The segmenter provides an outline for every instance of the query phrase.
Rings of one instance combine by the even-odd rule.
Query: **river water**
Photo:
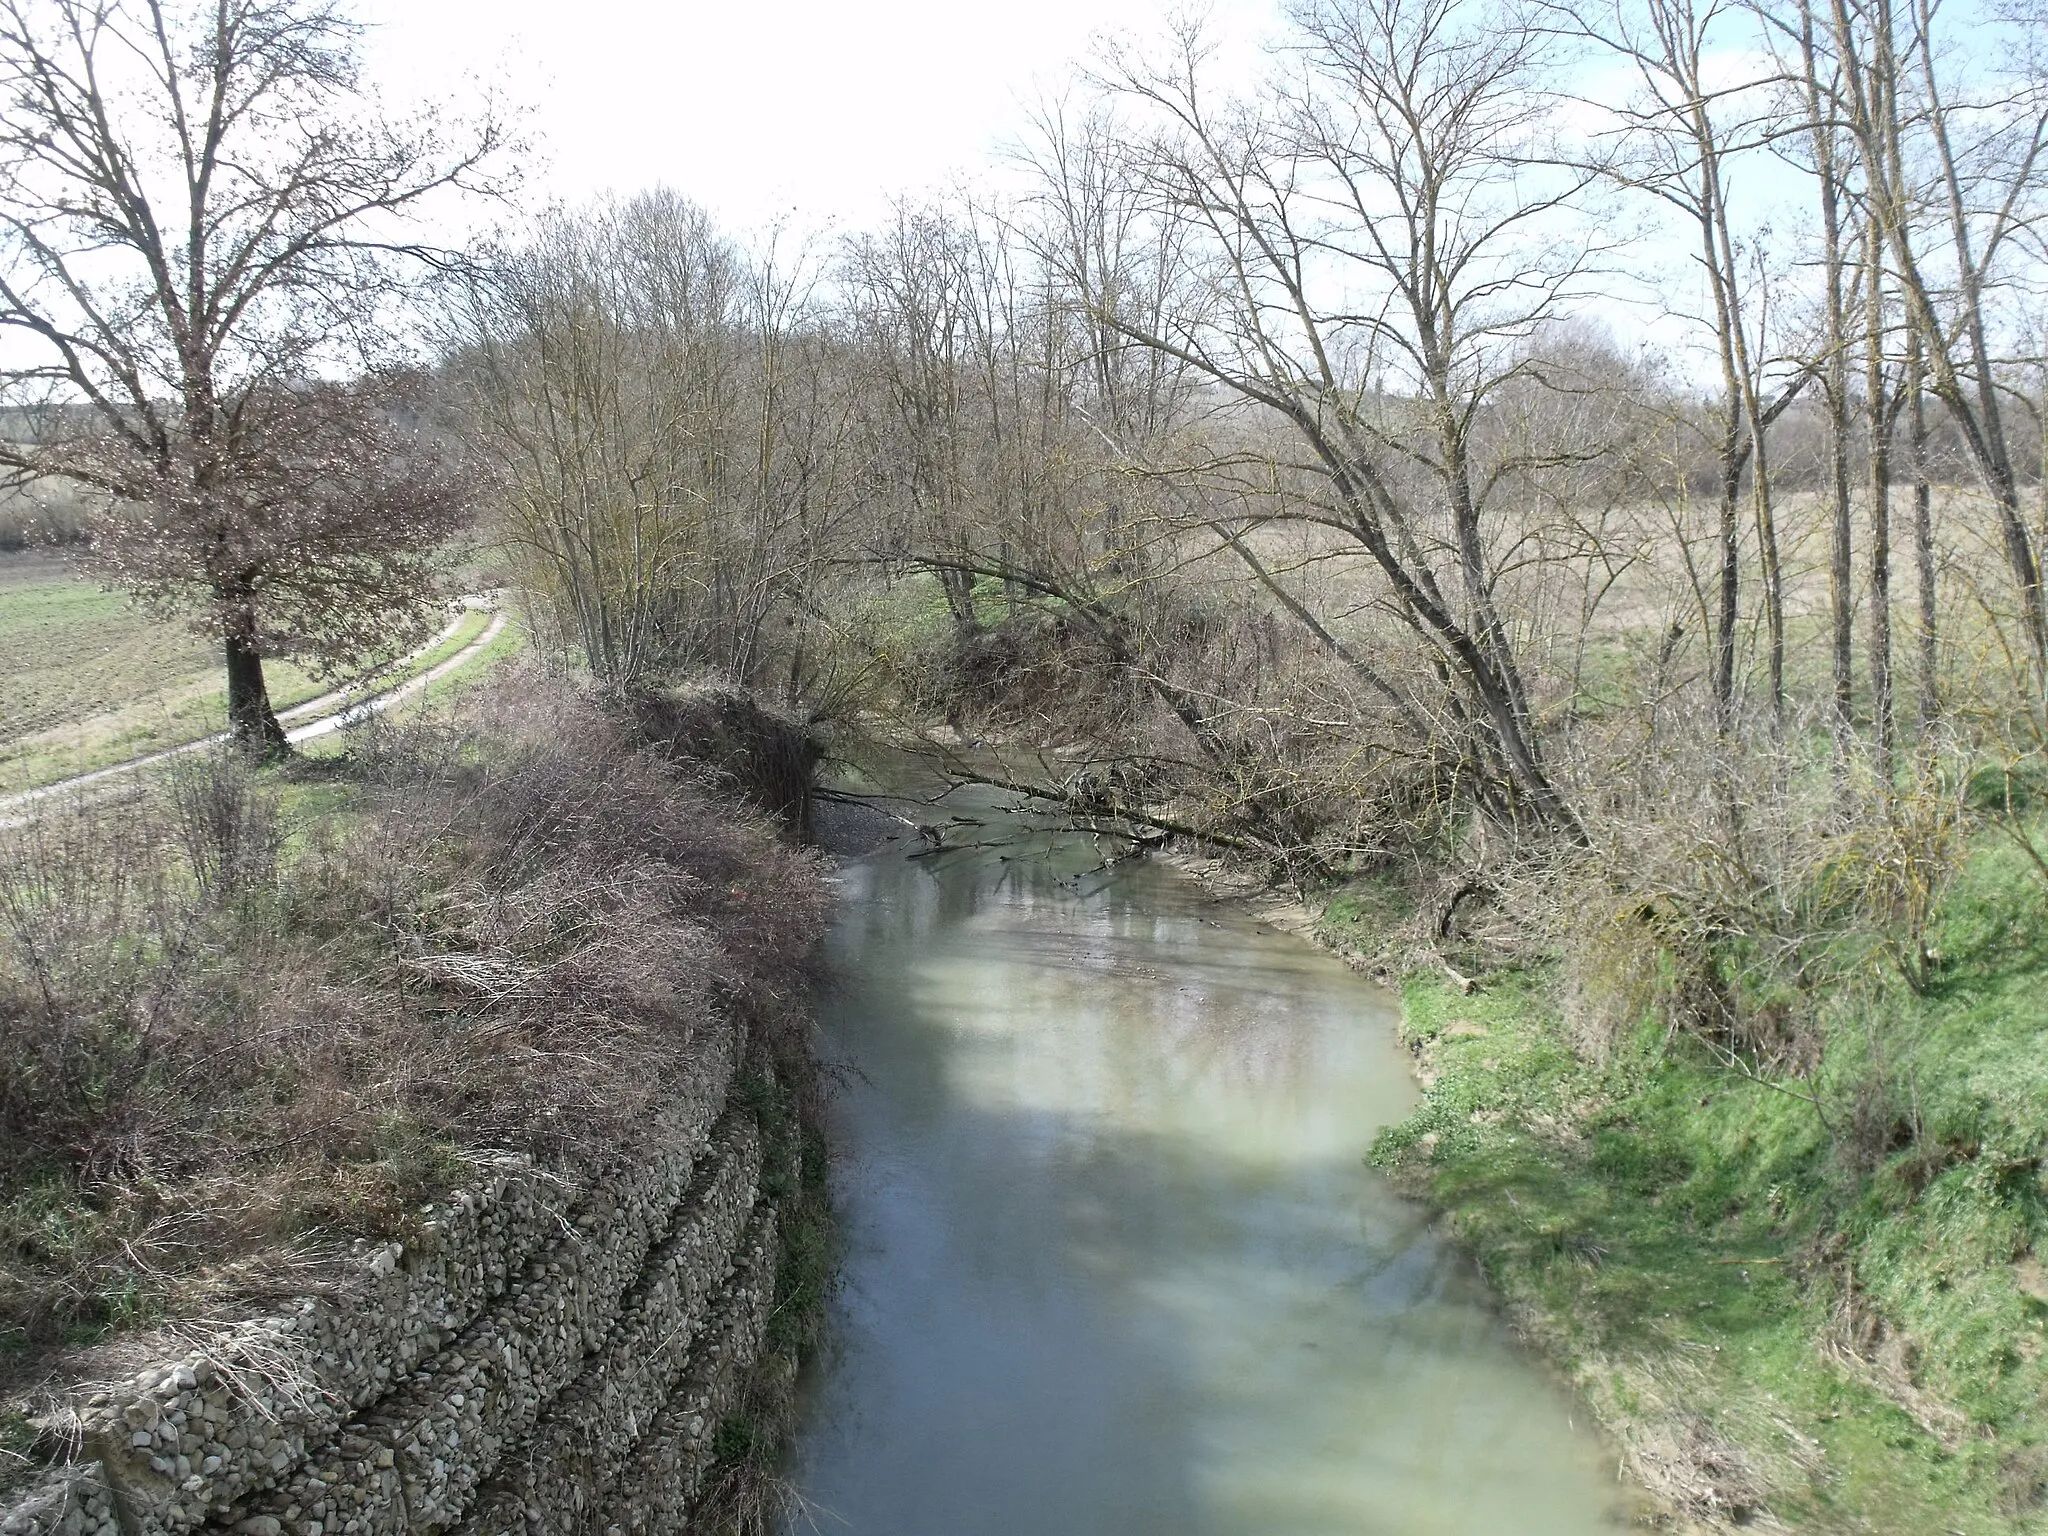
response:
[[[911,858],[915,837],[847,865],[832,947],[843,985],[826,1012],[826,1055],[843,1069],[832,1111],[844,1261],[828,1347],[811,1383],[789,1474],[808,1509],[791,1528],[852,1536],[1437,1536],[1578,1536],[1617,1529],[1614,1464],[1564,1393],[1508,1338],[1471,1266],[1365,1161],[1376,1130],[1406,1114],[1417,1097],[1385,996],[1304,941],[1272,931],[1171,871],[1138,862],[1090,873],[1100,855],[1089,841],[981,811],[952,835],[986,846]]]

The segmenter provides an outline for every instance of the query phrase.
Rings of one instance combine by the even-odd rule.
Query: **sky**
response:
[[[932,189],[988,166],[1022,132],[1031,106],[1071,87],[1100,35],[1157,36],[1177,7],[1169,0],[773,0],[757,4],[679,0],[362,0],[354,9],[369,24],[369,71],[395,101],[476,102],[487,88],[526,112],[524,126],[541,151],[521,201],[581,201],[608,190],[626,193],[663,182],[704,205],[728,229],[760,229],[779,221],[806,230],[872,224],[896,195]],[[1239,40],[1257,36],[1277,14],[1277,0],[1211,0],[1211,22]]]
[[[511,205],[437,203],[423,213],[430,237],[458,244],[482,223],[513,226],[555,201],[572,205],[664,184],[704,206],[724,230],[749,242],[777,227],[798,238],[885,224],[891,201],[994,178],[1005,151],[1027,135],[1032,111],[1077,90],[1106,39],[1127,39],[1153,52],[1176,15],[1198,8],[1224,52],[1207,76],[1210,91],[1245,87],[1259,70],[1258,40],[1280,34],[1282,0],[741,0],[348,0],[346,8],[366,24],[364,72],[391,110],[426,101],[463,114],[494,97],[510,110],[526,146],[520,190]],[[1634,265],[1655,271],[1654,280],[1618,276],[1601,296],[1600,319],[1613,329],[1680,346],[1697,341],[1686,322],[1657,317],[1653,289],[1692,308],[1690,253],[1652,241],[1634,248]],[[1611,83],[1617,100],[1630,86],[1618,75]]]
[[[1006,148],[1025,136],[1032,108],[1074,90],[1105,39],[1158,42],[1177,14],[1200,13],[1225,51],[1211,85],[1248,82],[1258,68],[1257,42],[1280,31],[1280,0],[762,0],[355,0],[351,9],[369,25],[366,65],[392,107],[425,100],[462,110],[491,93],[520,113],[533,148],[517,202],[491,218],[665,184],[706,207],[723,229],[746,239],[778,227],[798,237],[881,225],[892,200],[996,175]],[[1680,348],[1694,340],[1686,323],[1657,319],[1646,283],[1618,281],[1600,316],[1612,330]],[[1652,265],[1687,288],[1689,246]],[[1610,68],[1617,100],[1633,82]]]

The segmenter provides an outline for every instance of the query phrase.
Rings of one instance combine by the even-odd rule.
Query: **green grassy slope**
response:
[[[2005,1533],[2048,1530],[2048,1273],[2034,1251],[2048,1248],[2048,917],[2041,885],[2009,846],[1981,844],[1941,912],[1935,940],[1945,964],[1924,997],[1899,987],[1873,994],[1831,1021],[1825,1063],[1813,1077],[1754,1081],[1716,1063],[1707,1050],[1648,1021],[1598,1064],[1571,1045],[1555,970],[1542,966],[1495,974],[1468,996],[1434,973],[1409,976],[1403,990],[1405,1025],[1430,1085],[1418,1113],[1383,1139],[1379,1157],[1440,1209],[1480,1258],[1534,1339],[1566,1365],[1653,1482],[1695,1513],[1742,1519],[1765,1513],[1800,1531]],[[1376,896],[1365,890],[1331,905],[1325,929],[1338,943],[1370,924]]]

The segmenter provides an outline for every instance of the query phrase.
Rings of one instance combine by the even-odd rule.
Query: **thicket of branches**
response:
[[[1223,87],[1200,29],[1104,53],[1086,86],[1034,123],[1017,192],[906,202],[887,227],[802,253],[747,254],[670,196],[553,219],[469,292],[455,364],[517,547],[562,641],[619,684],[667,666],[713,667],[823,712],[890,712],[959,767],[1149,829],[1187,831],[1310,879],[1424,859],[1448,868],[1446,908],[1514,885],[1534,923],[1622,996],[1645,986],[1727,1048],[1798,1062],[1797,1004],[1855,963],[1926,981],[1926,923],[1976,814],[2021,834],[2048,711],[2041,255],[2048,83],[2030,14],[1954,14],[1929,0],[1565,3],[1560,0],[1300,0],[1262,81]]]

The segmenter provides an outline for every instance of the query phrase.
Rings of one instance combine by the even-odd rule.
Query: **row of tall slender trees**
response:
[[[107,499],[100,567],[153,601],[190,608],[223,640],[236,729],[275,742],[260,672],[265,654],[359,655],[424,612],[434,549],[481,507],[534,597],[545,639],[618,683],[689,665],[778,688],[820,710],[982,690],[1010,739],[1094,743],[1086,793],[1288,854],[1379,846],[1390,823],[1445,824],[1475,805],[1493,825],[1586,845],[1617,815],[1618,786],[1714,785],[1706,815],[1740,819],[1747,798],[1804,793],[1818,760],[1837,816],[1866,781],[1884,798],[1993,719],[2009,759],[2043,729],[2048,617],[2042,589],[2040,241],[2048,85],[2029,16],[1916,1],[1304,0],[1287,7],[1263,75],[1224,77],[1199,25],[1102,52],[1084,87],[1038,114],[1004,190],[908,201],[883,228],[806,246],[735,238],[671,192],[546,214],[487,250],[436,251],[408,223],[442,194],[502,192],[506,142],[495,123],[389,122],[367,109],[353,24],[309,0],[12,0],[0,10],[8,114],[0,145],[0,324],[15,338],[4,459],[21,476],[72,476]],[[432,401],[380,345],[402,305],[438,361]],[[892,602],[928,589],[945,610],[945,638],[910,639]]]

